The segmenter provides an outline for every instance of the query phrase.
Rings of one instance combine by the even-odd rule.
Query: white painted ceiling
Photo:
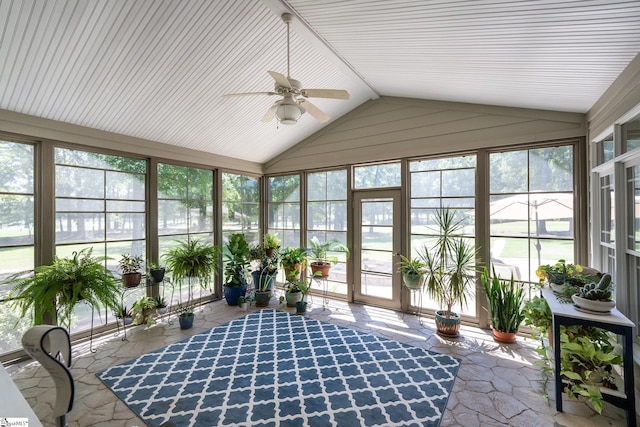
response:
[[[237,0],[0,0],[0,108],[8,110],[262,163],[324,127],[306,113],[294,127],[260,122],[276,97],[221,98],[225,93],[273,90],[273,81],[266,71],[271,70],[286,74],[286,28],[279,16],[286,10],[298,18],[292,24],[291,76],[308,88],[344,88],[352,94],[349,101],[314,99],[314,103],[335,120],[366,101],[379,96],[396,96],[577,112],[586,112],[640,51],[640,0],[533,0],[529,1],[483,0]]]

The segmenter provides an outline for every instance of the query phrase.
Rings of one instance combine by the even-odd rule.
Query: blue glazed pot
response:
[[[238,300],[240,296],[245,296],[247,287],[245,284],[241,286],[237,286],[231,287],[224,286],[223,289],[225,298],[229,306],[238,306]]]
[[[182,315],[182,314],[178,316],[179,319],[180,329],[190,329],[193,325],[195,315],[192,313],[186,315]]]

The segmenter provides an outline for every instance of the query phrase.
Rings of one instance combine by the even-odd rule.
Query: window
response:
[[[260,194],[259,179],[242,175],[227,173],[222,173],[222,226],[223,240],[228,241],[229,236],[234,233],[244,233],[248,243],[258,243],[260,238],[259,212],[260,204]]]
[[[30,145],[0,140],[0,162],[3,166],[0,170],[0,282],[12,274],[34,268],[34,147]],[[30,326],[28,321],[19,322],[19,312],[11,308],[5,299],[10,290],[9,285],[0,286],[0,300],[2,304],[0,308],[0,353],[4,353],[17,350],[22,348],[21,340],[22,336]]]
[[[597,164],[599,165],[608,162],[614,158],[614,144],[613,133],[602,140],[596,143],[597,157]]]
[[[360,166],[354,167],[354,188],[359,189],[389,187],[399,187],[401,184],[401,165],[399,161],[394,163]]]
[[[204,169],[159,163],[158,168],[158,242],[160,257],[174,247],[181,241],[201,240],[210,243],[214,243],[213,228],[214,221],[213,213],[214,209],[213,200],[213,171]],[[198,297],[202,298],[213,293],[212,289],[200,290]],[[187,297],[188,290],[182,289],[182,300]]]
[[[631,151],[639,147],[640,147],[640,116],[639,116],[629,122],[624,124],[622,128],[623,132],[624,151],[626,152]]]
[[[289,246],[296,247],[300,246],[300,175],[288,175],[286,176],[270,177],[268,180],[268,201],[267,205],[268,219],[268,232],[277,234],[280,240],[281,247],[285,247]]]
[[[84,248],[93,247],[93,256],[108,256],[107,267],[118,274],[117,263],[122,254],[139,255],[146,258],[145,217],[146,161],[137,159],[92,153],[83,151],[55,148],[55,201],[56,205],[55,230],[56,255],[60,257],[68,256]],[[92,308],[81,304],[76,310],[77,317],[72,320],[72,328],[89,329],[92,319]],[[111,313],[106,313],[105,322],[110,319]]]
[[[312,238],[316,237],[320,243],[334,239],[346,245],[347,241],[347,170],[338,170],[308,173],[307,178],[307,247]],[[340,262],[332,267],[328,285],[330,291],[346,295],[347,291],[346,262],[345,254],[341,252],[329,254],[337,256]]]
[[[441,230],[435,227],[434,214],[440,208],[454,208],[459,219],[463,221],[463,237],[473,242],[475,238],[475,189],[476,155],[469,156],[413,161],[409,163],[410,206],[411,222],[410,228],[411,242],[411,251],[410,258],[417,257],[419,252],[432,247],[440,234]],[[455,307],[454,310],[470,316],[476,316],[475,296],[471,296],[467,299],[468,307]],[[428,308],[441,309],[426,293],[423,297],[423,305]],[[417,301],[411,301],[415,305]]]
[[[514,273],[514,279],[529,281],[538,281],[534,273],[540,264],[553,264],[562,258],[572,263],[574,256],[574,201],[573,146],[561,146],[490,154],[489,164],[490,186],[489,204],[491,262],[500,270]]]

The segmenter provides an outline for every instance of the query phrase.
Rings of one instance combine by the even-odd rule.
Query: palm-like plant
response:
[[[458,219],[454,210],[447,208],[443,208],[436,211],[435,216],[435,222],[441,233],[431,248],[424,246],[419,255],[424,263],[427,275],[426,288],[430,296],[444,308],[444,317],[449,318],[457,316],[453,312],[453,306],[458,304],[462,307],[466,307],[468,290],[475,277],[476,270],[475,261],[478,251],[461,234],[463,226],[462,219]]]

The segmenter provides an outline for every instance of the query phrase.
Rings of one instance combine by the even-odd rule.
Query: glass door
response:
[[[374,190],[355,193],[354,198],[354,254],[354,301],[373,304],[394,309],[400,309],[400,299],[401,283],[399,274],[396,266],[401,245],[400,222],[400,190]]]

